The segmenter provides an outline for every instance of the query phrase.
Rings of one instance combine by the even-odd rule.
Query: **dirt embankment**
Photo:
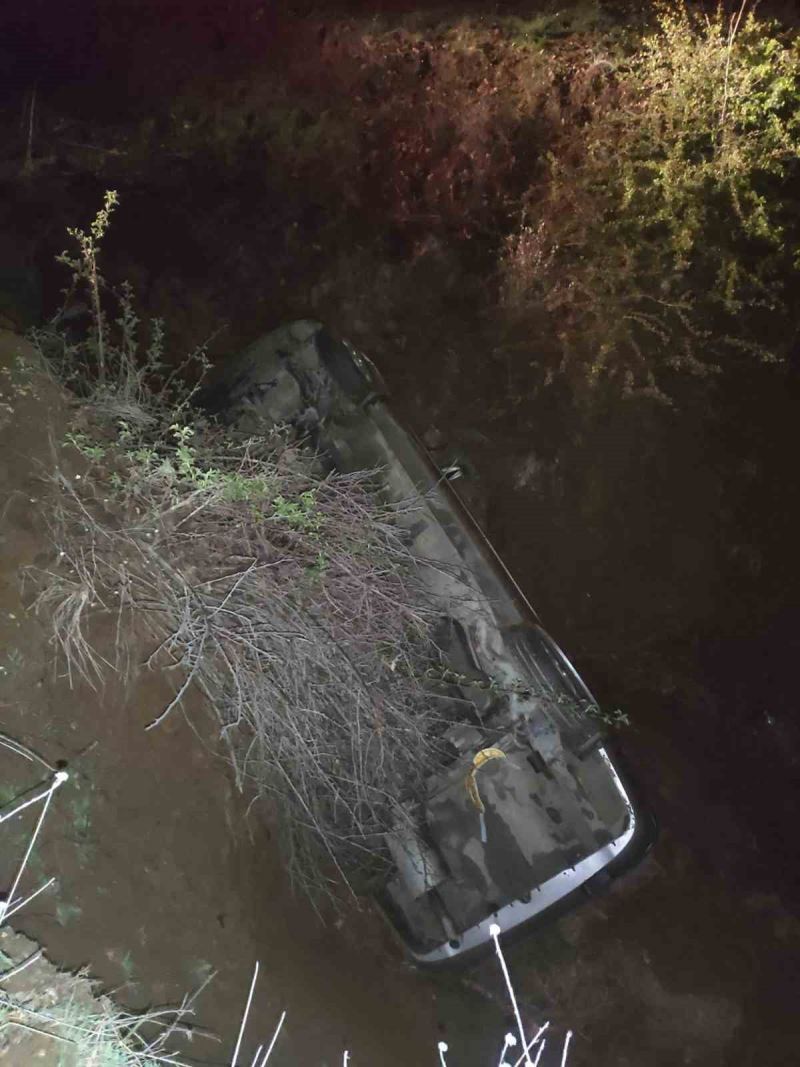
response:
[[[50,641],[47,619],[31,612],[31,586],[21,592],[20,579],[26,566],[47,567],[53,556],[41,503],[44,481],[59,465],[70,478],[80,476],[61,447],[69,413],[61,391],[34,371],[19,370],[19,357],[34,368],[36,354],[17,334],[1,331],[3,420],[0,426],[0,474],[2,573],[0,577],[0,695],[3,731],[35,748],[52,764],[66,759],[72,777],[58,793],[20,891],[26,892],[53,875],[57,884],[15,916],[15,924],[42,944],[61,967],[86,966],[125,1007],[177,1002],[214,972],[218,974],[198,1003],[196,1021],[222,1037],[222,1044],[199,1038],[181,1053],[213,1062],[229,1057],[255,958],[262,963],[262,981],[254,1009],[253,1038],[269,1036],[283,1008],[288,1014],[279,1062],[338,1063],[345,1047],[372,1064],[423,1062],[444,1028],[457,1024],[468,1042],[482,1023],[487,1035],[498,1028],[499,1013],[472,994],[433,987],[406,968],[385,927],[373,913],[352,913],[322,925],[307,902],[293,897],[269,825],[269,813],[249,809],[248,798],[235,792],[224,760],[217,754],[211,719],[198,699],[151,734],[143,728],[171,698],[170,677],[136,667],[131,684],[124,685],[110,673],[106,684],[93,690],[81,681],[71,687]],[[2,880],[9,882],[33,826],[29,812],[3,827]],[[37,767],[2,748],[4,802],[39,781]]]

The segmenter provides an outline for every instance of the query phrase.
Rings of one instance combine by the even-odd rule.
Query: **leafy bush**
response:
[[[627,391],[642,390],[664,398],[663,385],[670,372],[714,373],[739,352],[769,361],[779,357],[791,332],[787,294],[797,275],[797,161],[800,142],[800,48],[772,25],[742,11],[727,19],[721,8],[710,18],[671,4],[660,9],[657,29],[626,62],[594,61],[573,76],[561,135],[553,142],[546,177],[528,193],[522,229],[508,239],[502,271],[504,303],[515,315],[558,338],[558,351],[548,370],[565,369],[576,383],[613,378]]]

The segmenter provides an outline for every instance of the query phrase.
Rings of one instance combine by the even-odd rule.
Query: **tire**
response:
[[[317,336],[316,341],[321,361],[335,383],[357,405],[386,395],[385,383],[377,370],[368,359],[335,338],[324,327]]]

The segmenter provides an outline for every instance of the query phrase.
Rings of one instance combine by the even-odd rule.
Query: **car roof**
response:
[[[257,428],[259,420],[292,421],[309,430],[339,470],[379,470],[381,486],[392,503],[426,585],[451,630],[444,652],[474,680],[489,679],[491,692],[480,700],[468,685],[450,684],[451,697],[470,707],[475,737],[454,734],[455,758],[429,781],[428,796],[416,815],[435,860],[416,860],[426,844],[401,833],[394,842],[399,871],[387,889],[412,941],[424,949],[442,940],[443,932],[463,932],[580,864],[630,831],[631,806],[602,746],[602,729],[587,711],[595,702],[567,659],[539,624],[535,612],[466,508],[419,441],[402,425],[385,399],[383,384],[368,361],[312,320],[301,320],[257,340],[226,368],[225,379],[217,394],[217,405]],[[476,756],[490,744],[500,755],[475,769]],[[472,779],[479,791],[479,804],[467,783]],[[440,908],[432,908],[432,888]]]

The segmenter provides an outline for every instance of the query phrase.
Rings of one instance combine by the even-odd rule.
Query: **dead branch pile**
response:
[[[385,832],[406,815],[401,800],[418,792],[433,765],[439,724],[435,703],[416,680],[425,671],[429,614],[391,509],[380,503],[368,474],[324,474],[314,456],[276,435],[261,441],[231,439],[209,429],[181,468],[181,444],[145,450],[83,444],[85,433],[66,449],[102,450],[102,458],[85,457],[80,476],[59,468],[53,477],[48,520],[58,562],[39,575],[38,607],[47,608],[68,669],[92,680],[110,665],[125,670],[127,636],[143,625],[155,643],[147,666],[175,672],[180,679],[174,699],[150,726],[156,726],[177,707],[194,682],[205,692],[216,714],[242,787],[279,799],[292,873],[307,888],[319,888],[325,857],[349,880],[382,854]],[[114,613],[118,648],[99,650],[91,639],[91,614]]]

